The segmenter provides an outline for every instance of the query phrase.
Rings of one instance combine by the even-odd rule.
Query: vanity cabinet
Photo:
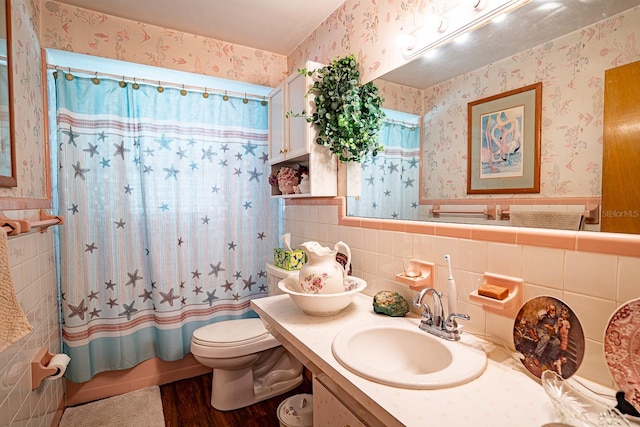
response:
[[[277,197],[332,197],[337,195],[337,157],[331,153],[328,147],[321,146],[315,143],[317,132],[314,125],[308,122],[305,117],[285,116],[290,111],[296,114],[309,113],[313,108],[313,97],[307,93],[313,84],[313,76],[303,75],[296,71],[291,75],[280,85],[271,92],[269,106],[269,161],[271,173],[277,172],[281,167],[289,167],[295,169],[300,165],[306,166],[309,171],[309,192],[302,194],[293,194],[283,195],[277,187],[271,186],[271,195]],[[307,62],[305,67],[309,70],[316,70],[324,65],[313,62]]]
[[[335,397],[333,393],[326,388],[317,377],[314,377],[313,384],[313,427],[334,427],[338,426],[345,427],[365,427],[366,425],[359,420],[346,406]]]

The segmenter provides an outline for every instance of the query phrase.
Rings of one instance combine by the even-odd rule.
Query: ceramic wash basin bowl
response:
[[[367,284],[364,280],[354,276],[348,276],[346,280],[347,282],[345,286],[347,290],[343,292],[330,294],[324,294],[304,293],[299,290],[299,284],[297,278],[286,278],[278,282],[278,286],[281,291],[289,295],[290,299],[308,315],[317,316],[331,316],[337,314],[347,307],[352,301],[355,295],[366,288]]]
[[[480,376],[486,368],[487,360],[485,352],[480,348],[462,341],[456,342],[447,341],[429,334],[419,329],[417,325],[398,319],[385,323],[350,327],[338,333],[333,342],[332,349],[334,356],[345,368],[362,377],[375,382],[396,387],[412,389],[436,389],[456,386],[470,381]]]

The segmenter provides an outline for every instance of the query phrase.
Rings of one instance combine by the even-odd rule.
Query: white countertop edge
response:
[[[479,378],[463,385],[439,390],[410,390],[383,385],[362,378],[344,368],[333,356],[331,346],[334,336],[343,329],[359,323],[396,322],[412,322],[417,326],[419,319],[414,317],[394,318],[373,313],[372,298],[363,294],[356,296],[351,304],[339,314],[329,317],[315,317],[307,315],[292,302],[287,294],[251,300],[252,307],[261,317],[276,338],[316,375],[319,369],[334,383],[376,418],[366,420],[370,424],[408,426],[442,425],[489,426],[540,426],[557,420],[553,407],[538,379],[532,376],[505,351],[492,344],[465,333],[461,342],[480,342],[489,356],[487,368]]]

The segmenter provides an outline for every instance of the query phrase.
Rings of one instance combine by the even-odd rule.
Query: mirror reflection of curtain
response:
[[[6,59],[1,59],[0,62],[0,159],[10,159],[6,160],[0,161],[0,176],[12,176],[11,161],[10,119],[9,110],[8,83],[8,71]]]
[[[384,110],[386,117],[379,134],[379,140],[386,146],[384,151],[362,163],[361,194],[359,198],[349,197],[347,201],[347,207],[348,215],[353,216],[409,220],[417,220],[419,213],[419,160],[420,140],[419,117],[415,115],[389,110]]]
[[[65,215],[65,225],[59,229],[60,285],[63,298],[62,305],[64,350],[72,358],[65,377],[74,382],[85,382],[101,371],[126,369],[154,356],[169,361],[182,359],[189,351],[192,332],[199,326],[221,320],[256,316],[249,305],[251,299],[267,295],[265,262],[271,255],[278,234],[277,203],[269,197],[267,177],[268,108],[259,101],[210,94],[205,99],[200,92],[181,95],[179,89],[165,88],[161,94],[155,86],[140,84],[137,90],[131,82],[123,89],[116,80],[101,79],[98,85],[90,79],[56,72],[56,103],[57,141],[52,141],[53,164],[58,166],[54,181],[56,210]]]

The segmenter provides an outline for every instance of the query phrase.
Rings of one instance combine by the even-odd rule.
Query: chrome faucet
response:
[[[426,287],[417,294],[413,301],[414,306],[423,309],[422,318],[419,327],[422,330],[447,340],[455,341],[460,339],[460,329],[455,321],[456,318],[466,320],[470,319],[469,315],[458,313],[449,313],[445,321],[444,311],[441,299],[442,293],[430,287]],[[431,293],[433,300],[433,310],[431,310],[428,304],[422,302],[422,300],[427,293]]]

